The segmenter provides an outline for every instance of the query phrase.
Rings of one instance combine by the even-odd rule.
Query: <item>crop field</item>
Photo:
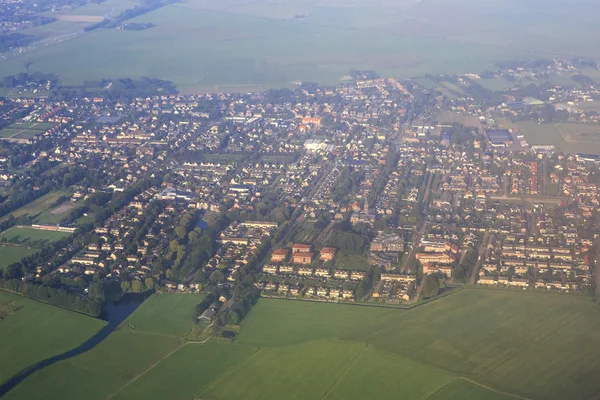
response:
[[[537,399],[591,398],[600,392],[600,383],[596,378],[600,363],[600,313],[590,299],[584,296],[480,289],[466,289],[410,310],[266,299],[261,299],[243,323],[240,334],[235,342],[213,341],[183,344],[172,335],[185,335],[183,324],[172,331],[163,329],[162,325],[176,326],[185,313],[171,312],[181,307],[186,308],[189,300],[174,301],[175,295],[158,295],[132,315],[119,330],[90,352],[40,371],[9,393],[8,399],[41,398],[79,397],[125,399],[197,399],[226,400],[241,398],[265,400],[319,398],[327,400],[372,398],[385,399],[391,393],[400,398],[439,400],[505,400],[522,397]],[[156,325],[146,325],[152,318],[152,310],[159,316]]]
[[[25,368],[45,359],[64,352],[79,345],[101,329],[104,324],[103,321],[14,295],[0,291],[0,306],[15,302],[22,307],[13,314],[0,321],[0,340],[3,344],[0,348],[0,382],[4,381]]]
[[[60,197],[67,196],[71,193],[60,191],[56,192],[52,192],[45,195],[18,209],[9,214],[16,218],[26,215],[34,217],[39,217],[44,211],[49,210],[52,206]],[[2,219],[3,220],[9,218],[7,216]]]
[[[24,228],[14,227],[0,234],[0,239],[5,239],[10,243],[15,243],[35,247],[41,247],[69,236],[72,234],[65,232],[60,232],[39,230],[31,228]]]
[[[5,268],[14,263],[18,262],[23,259],[36,253],[38,249],[29,248],[25,247],[20,247],[0,245],[0,270]]]

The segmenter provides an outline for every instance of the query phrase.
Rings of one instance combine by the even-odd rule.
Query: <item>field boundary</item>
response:
[[[320,398],[320,400],[323,400],[332,389],[336,386],[338,382],[355,362],[364,351],[369,346],[366,342],[363,347],[361,349],[343,370],[333,382],[330,387],[326,390]]]
[[[202,400],[205,398],[200,397],[202,393],[206,391],[227,374],[232,372],[240,366],[244,362],[249,359],[263,348],[257,347],[248,355],[236,363],[233,367],[217,377],[202,389],[198,393],[198,394],[193,397],[193,400]]]
[[[177,351],[186,345],[187,343],[183,342],[185,343],[181,343],[172,350],[154,362],[137,373],[123,385],[113,392],[113,393],[106,397],[107,400],[110,399],[119,392],[124,389],[151,370],[157,365],[169,357]]]

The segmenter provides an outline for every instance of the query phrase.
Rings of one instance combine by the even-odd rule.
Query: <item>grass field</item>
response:
[[[4,292],[0,292],[0,305],[15,302],[23,306],[17,312],[0,321],[0,340],[3,344],[0,348],[0,382],[4,381],[25,368],[42,360],[64,352],[79,345],[101,329],[104,324],[103,321],[72,312]]]
[[[351,270],[358,270],[365,271],[369,269],[369,265],[366,257],[360,256],[348,255],[344,253],[341,253],[336,256],[335,267],[336,269]]]
[[[165,399],[169,398],[192,399],[210,384],[256,350],[254,347],[212,342],[208,344],[197,344],[193,343],[187,344],[148,372],[121,390],[114,396],[114,400],[123,399]]]
[[[122,329],[129,329],[129,325],[133,325],[136,331],[143,331],[180,337],[185,337],[190,331],[193,325],[193,317],[196,305],[202,301],[203,296],[196,294],[158,294],[151,297],[142,304],[127,320],[127,324],[123,325]]]
[[[24,258],[34,254],[39,250],[37,249],[22,247],[6,246],[0,245],[0,270],[5,268],[14,263],[18,262]]]
[[[9,393],[8,398],[49,399],[80,398],[94,398],[103,399],[125,385],[137,374],[169,353],[177,349],[182,343],[182,339],[193,326],[192,315],[195,305],[201,301],[201,295],[176,295],[165,294],[153,296],[149,299],[124,321],[120,328],[91,350],[74,358],[59,362],[36,373]],[[48,392],[40,392],[35,388],[48,388]]]
[[[387,399],[391,396],[419,400],[506,400],[521,397],[544,400],[594,398],[600,391],[600,383],[596,378],[600,365],[600,315],[593,302],[584,296],[477,289],[466,289],[410,310],[265,299],[261,299],[244,322],[236,342],[209,341],[205,344],[191,343],[180,346],[177,336],[185,335],[184,325],[178,322],[187,315],[178,308],[187,308],[191,301],[172,295],[156,295],[125,322],[122,328],[93,350],[72,360],[59,363],[32,376],[8,395],[7,399],[70,398],[163,399],[192,399],[228,400],[237,398],[270,400],[287,399]],[[134,322],[138,324],[134,330],[124,328]]]
[[[5,239],[11,243],[17,243],[33,247],[42,247],[51,243],[70,236],[72,234],[65,232],[60,232],[39,230],[31,228],[24,228],[14,227],[0,234],[0,239]]]
[[[68,196],[70,193],[62,191],[58,191],[49,193],[20,208],[14,211],[10,214],[16,218],[26,215],[31,216],[38,216],[51,208],[52,204],[56,202],[56,200],[63,196]],[[8,215],[2,219],[3,220],[7,219]]]

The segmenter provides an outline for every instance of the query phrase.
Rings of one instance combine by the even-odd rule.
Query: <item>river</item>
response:
[[[105,310],[102,317],[107,321],[106,325],[92,337],[80,345],[61,354],[48,358],[26,368],[15,375],[0,385],[0,397],[2,397],[24,380],[36,372],[45,368],[57,362],[71,358],[86,352],[90,350],[107,338],[112,332],[116,330],[121,323],[142,303],[147,296],[136,296],[121,300],[117,303],[109,305]]]

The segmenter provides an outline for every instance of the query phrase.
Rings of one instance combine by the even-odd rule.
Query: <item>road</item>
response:
[[[595,284],[595,292],[596,300],[600,299],[600,273],[599,269],[600,261],[600,239],[596,239],[595,244],[596,248],[596,252],[595,256],[593,260],[591,260],[592,276],[593,281]]]
[[[492,237],[494,235],[486,232],[479,247],[477,260],[474,266],[469,279],[469,284],[475,284],[481,265],[485,260],[485,253]]]

